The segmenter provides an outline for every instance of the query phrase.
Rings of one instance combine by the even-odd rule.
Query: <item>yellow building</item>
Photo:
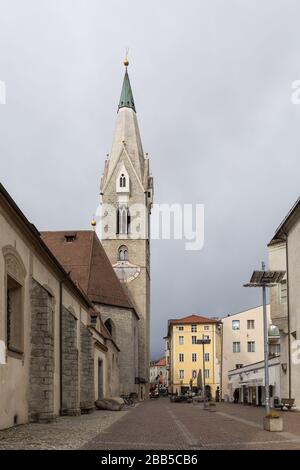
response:
[[[207,396],[215,398],[217,387],[220,387],[221,355],[221,323],[217,320],[197,315],[192,315],[178,319],[172,319],[168,321],[168,333],[166,337],[166,358],[168,374],[168,384],[169,392],[181,394],[190,390],[197,391],[199,383],[198,379],[198,373],[201,377],[202,387],[205,384]],[[199,343],[202,339],[206,340],[206,344]]]

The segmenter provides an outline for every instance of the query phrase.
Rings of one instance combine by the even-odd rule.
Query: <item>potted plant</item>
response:
[[[273,411],[264,417],[264,429],[271,432],[279,432],[283,431],[283,420],[277,412]]]

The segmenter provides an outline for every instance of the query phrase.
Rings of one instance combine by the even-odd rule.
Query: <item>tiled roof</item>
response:
[[[156,363],[155,361],[155,366],[165,366],[166,364],[166,360],[164,356],[163,358],[159,359]]]
[[[54,232],[42,232],[41,237],[48,247],[58,259],[70,275],[73,281],[78,284],[93,302],[100,303],[134,309],[132,302],[119,281],[100,241],[94,231],[56,231]]]
[[[219,321],[215,319],[198,315],[193,314],[182,318],[176,319],[171,319],[169,320],[169,324],[190,324],[219,323]]]

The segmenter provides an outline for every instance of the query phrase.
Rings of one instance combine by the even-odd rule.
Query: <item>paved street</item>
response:
[[[182,403],[172,403],[166,398],[161,398],[157,400],[150,400],[120,412],[110,412],[98,411],[90,415],[72,418],[59,418],[56,423],[48,424],[34,424],[26,425],[0,432],[0,449],[103,449],[142,449],[165,450],[184,449],[189,450],[200,449],[300,449],[300,412],[283,412],[285,428],[283,433],[270,433],[263,430],[261,425],[264,409],[232,404],[218,403],[216,412],[204,411],[201,404],[197,405]]]

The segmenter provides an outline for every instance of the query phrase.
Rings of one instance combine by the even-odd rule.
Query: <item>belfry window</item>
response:
[[[124,245],[123,245],[119,247],[118,254],[118,260],[121,261],[128,261],[128,248]]]
[[[130,223],[131,221],[130,212],[127,206],[123,205],[118,208],[117,213],[117,224],[116,233],[119,234],[126,234],[130,233]]]

